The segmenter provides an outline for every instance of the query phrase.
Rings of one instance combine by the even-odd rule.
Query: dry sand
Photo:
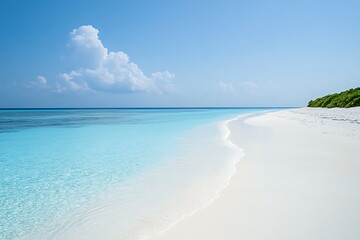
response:
[[[210,206],[187,218],[159,236],[149,239],[154,240],[297,240],[303,240],[360,239],[360,108],[348,109],[306,109],[299,109],[287,110],[239,120],[230,123],[231,141],[242,148],[245,154],[237,166],[237,172],[226,189],[222,191],[220,197]]]

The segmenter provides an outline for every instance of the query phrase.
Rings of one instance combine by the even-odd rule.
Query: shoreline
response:
[[[325,131],[321,128],[330,124],[326,121],[336,121],[328,118],[315,116],[305,112],[312,111],[305,108],[268,113],[257,116],[247,117],[244,121],[244,115],[225,122],[230,125],[228,136],[230,142],[243,149],[245,155],[237,163],[237,168],[227,186],[223,188],[220,195],[210,204],[174,225],[167,231],[158,236],[147,238],[150,240],[223,239],[226,235],[226,239],[337,239],[341,236],[350,239],[357,239],[360,235],[360,230],[350,226],[360,223],[360,218],[350,212],[360,212],[356,203],[360,201],[360,194],[355,193],[360,187],[355,181],[347,181],[344,177],[351,175],[352,180],[359,180],[360,165],[355,161],[360,152],[356,147],[360,142],[357,137],[345,136],[341,133],[353,130],[343,124],[337,125],[330,125],[332,129]],[[303,123],[305,118],[312,120],[312,128]],[[355,116],[360,118],[360,108],[354,110]],[[341,213],[343,203],[347,206],[346,211]],[[348,196],[349,200],[345,200],[337,195]],[[344,157],[348,161],[340,162],[339,157]],[[325,231],[324,228],[333,226],[332,230]],[[339,113],[329,110],[332,116]],[[326,110],[320,110],[322,114],[326,114]],[[350,125],[359,129],[357,125]]]
[[[222,139],[227,147],[233,149],[237,152],[237,156],[234,157],[234,161],[231,167],[231,172],[225,181],[225,184],[219,189],[215,192],[213,197],[211,198],[202,206],[193,210],[189,213],[184,214],[178,219],[170,223],[167,227],[155,234],[155,236],[163,234],[170,230],[170,229],[188,218],[190,218],[196,213],[205,209],[210,206],[221,196],[221,192],[228,187],[231,181],[232,177],[236,174],[237,168],[236,166],[240,160],[244,155],[243,150],[235,144],[231,142],[229,138],[231,134],[228,124],[239,119],[240,118],[244,118],[244,115],[242,115],[226,120],[222,121],[217,125],[222,128],[221,130]],[[147,236],[140,239],[147,240],[152,239],[154,236]]]

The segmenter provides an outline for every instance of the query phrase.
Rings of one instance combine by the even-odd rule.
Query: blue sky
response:
[[[311,98],[360,86],[360,1],[227,1],[78,1],[2,0],[0,10],[0,107],[135,107],[178,106],[304,106]]]

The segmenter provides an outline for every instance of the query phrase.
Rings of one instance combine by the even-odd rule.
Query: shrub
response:
[[[328,108],[339,107],[344,107],[346,108],[360,106],[360,87],[352,89],[351,89],[338,93],[327,95],[326,96],[309,101],[308,106],[309,107],[324,107]]]

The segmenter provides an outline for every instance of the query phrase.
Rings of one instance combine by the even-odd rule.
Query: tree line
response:
[[[348,108],[353,107],[360,106],[360,87],[356,88],[354,88],[338,93],[330,94],[323,97],[318,98],[314,100],[309,101],[308,106],[309,107],[313,107],[332,108],[336,107],[343,108]]]

